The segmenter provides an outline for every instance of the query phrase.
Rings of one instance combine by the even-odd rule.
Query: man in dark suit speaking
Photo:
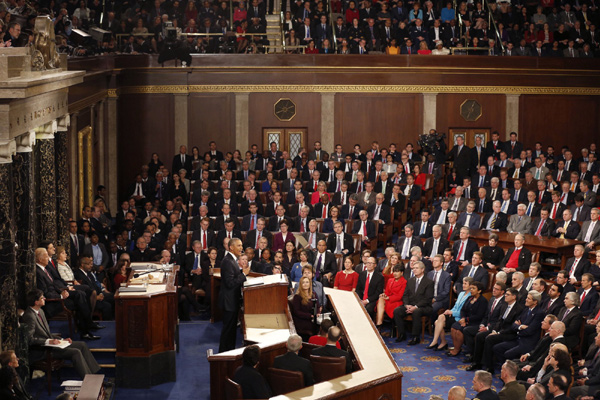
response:
[[[430,315],[432,311],[432,302],[434,294],[434,282],[424,275],[425,265],[420,261],[415,263],[413,271],[415,276],[408,281],[403,297],[403,304],[394,310],[394,319],[398,332],[397,343],[405,339],[404,319],[408,314],[412,315],[412,331],[413,337],[408,345],[415,345],[420,342],[421,326],[421,317]]]
[[[239,312],[241,300],[241,289],[242,285],[250,271],[249,265],[241,271],[238,263],[238,259],[243,251],[243,246],[241,240],[237,238],[232,238],[229,243],[229,250],[222,261],[221,268],[221,288],[219,296],[219,305],[223,312],[223,325],[220,339],[219,352],[231,350],[235,348],[236,340],[237,319]]]

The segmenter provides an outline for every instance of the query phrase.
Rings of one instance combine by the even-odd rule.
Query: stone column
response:
[[[107,100],[107,140],[108,162],[107,170],[108,174],[108,181],[106,185],[107,189],[108,201],[110,209],[115,212],[119,209],[118,198],[118,183],[117,178],[118,174],[117,165],[118,167],[117,156],[118,151],[117,146],[118,127],[117,118],[117,102],[118,98],[116,96],[112,97],[109,91],[109,96]]]
[[[182,94],[174,94],[174,148],[178,154],[180,146],[185,145],[187,148],[188,142],[188,93]],[[191,149],[188,149],[188,153],[191,153]],[[178,171],[171,171],[171,173],[175,173]]]
[[[57,125],[57,131],[54,142],[55,148],[56,187],[57,211],[57,236],[56,245],[64,246],[68,254],[70,254],[70,241],[68,228],[70,207],[69,200],[70,196],[69,189],[69,169],[68,132],[70,121],[69,114],[59,119]]]
[[[70,141],[68,141],[69,160],[72,161],[69,163],[70,181],[70,215],[72,219],[77,220],[79,215],[80,209],[78,202],[78,161],[78,134],[77,127],[78,111],[70,115]]]
[[[15,255],[15,243],[16,227],[14,215],[13,181],[12,170],[12,157],[16,152],[16,144],[14,140],[0,141],[0,186],[3,190],[0,190],[0,305],[0,319],[3,350],[15,348],[17,343],[18,316],[17,311],[17,267]]]
[[[18,297],[20,308],[24,309],[26,305],[26,294],[35,287],[35,258],[34,253],[37,246],[37,236],[35,232],[35,201],[36,185],[33,156],[33,150],[36,136],[35,131],[31,131],[16,138],[17,145],[16,154],[13,158],[13,183],[16,225],[19,228],[16,235],[17,248],[16,253],[18,284]]]
[[[437,93],[423,93],[423,122],[422,133],[427,134],[432,129],[436,129],[437,121]]]
[[[57,240],[57,207],[56,184],[55,161],[55,147],[54,138],[57,131],[57,122],[55,121],[36,128],[35,164],[36,172],[36,179],[39,183],[36,193],[36,235],[39,240],[48,240],[54,242]]]
[[[323,149],[331,153],[335,151],[334,127],[335,129],[334,121],[335,112],[334,108],[335,104],[335,93],[321,93],[321,144]]]
[[[249,148],[248,140],[249,130],[249,93],[235,93],[235,98],[236,131],[236,137],[235,148],[239,149],[243,152]]]
[[[510,132],[518,132],[519,126],[519,100],[520,94],[506,94],[506,123],[505,140],[510,140]]]

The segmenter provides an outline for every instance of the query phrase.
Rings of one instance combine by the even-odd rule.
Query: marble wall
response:
[[[37,180],[38,185],[37,192],[36,213],[35,211],[37,237],[42,240],[47,240],[56,243],[57,239],[57,205],[56,184],[55,161],[55,146],[54,139],[42,139],[37,141],[34,150],[36,162]]]
[[[3,349],[14,348],[17,342],[17,329],[18,325],[17,308],[17,272],[15,258],[15,240],[16,228],[14,215],[13,184],[12,163],[0,164],[0,167],[0,207],[0,305],[0,320],[2,323],[2,345]]]
[[[16,233],[16,241],[17,245],[16,254],[17,276],[17,287],[18,303],[21,308],[26,307],[26,293],[35,287],[35,275],[34,252],[37,245],[37,238],[35,234],[35,220],[34,216],[35,204],[35,192],[36,181],[33,177],[35,176],[34,163],[32,159],[33,152],[18,152],[13,158],[12,168],[13,176],[13,185],[15,216],[15,222],[18,229]]]
[[[70,207],[69,184],[69,165],[68,161],[69,157],[68,150],[68,131],[58,131],[55,135],[54,145],[55,149],[56,186],[56,223],[57,237],[56,244],[65,247],[67,254],[70,254],[70,244],[68,228]]]

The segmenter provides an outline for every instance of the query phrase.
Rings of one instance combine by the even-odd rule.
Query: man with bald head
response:
[[[465,400],[466,398],[466,390],[464,387],[460,386],[454,386],[449,390],[448,395],[448,400]]]
[[[352,365],[351,358],[348,352],[337,348],[336,344],[340,338],[341,334],[340,328],[336,326],[331,326],[327,333],[327,342],[325,346],[319,347],[312,350],[312,354],[317,356],[330,357],[346,357],[346,373],[352,372]]]

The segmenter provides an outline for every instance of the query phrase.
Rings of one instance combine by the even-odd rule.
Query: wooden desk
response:
[[[360,303],[358,296],[354,293],[327,288],[324,289],[340,321],[341,328],[349,343],[351,353],[354,354],[360,370],[329,381],[319,383],[313,386],[272,398],[277,400],[290,399],[305,400],[322,398],[335,399],[377,399],[382,393],[388,393],[395,399],[401,399],[401,384],[402,374],[377,331],[372,321]],[[211,370],[211,399],[215,400],[224,398],[224,385],[225,377],[233,377],[234,372],[242,363],[242,356],[243,348],[233,350],[208,357]],[[258,343],[261,348],[261,357],[258,370],[266,377],[268,367],[272,366],[274,358],[286,352],[286,342],[272,344]]]
[[[176,281],[179,266],[174,266],[172,271],[164,273],[160,283],[148,284],[146,292],[123,292],[119,290],[115,296],[116,310],[116,385],[122,387],[145,388],[167,382],[176,380],[175,351],[175,343],[178,320],[178,305]],[[126,286],[133,286],[131,273]]]
[[[540,237],[529,234],[525,234],[525,247],[534,253],[539,252],[557,254],[561,261],[561,264],[552,264],[539,262],[545,266],[551,266],[555,268],[560,267],[560,269],[564,269],[567,259],[573,255],[575,245],[580,244],[584,244],[584,242],[576,240],[566,239]],[[517,233],[499,232],[495,232],[499,238],[498,245],[505,250],[514,247],[514,239]],[[491,232],[484,230],[472,230],[470,236],[480,246],[488,245],[489,236]]]

